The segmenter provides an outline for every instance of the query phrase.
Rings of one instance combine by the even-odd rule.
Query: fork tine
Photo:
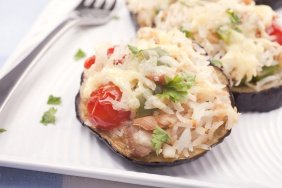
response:
[[[104,8],[106,4],[106,0],[104,0],[102,4],[100,5],[99,9],[104,9]]]
[[[83,8],[84,6],[84,4],[86,0],[82,0],[77,6],[76,9]]]
[[[109,10],[111,11],[115,8],[116,4],[116,0],[114,0],[113,4],[112,5]]]
[[[96,0],[93,0],[92,3],[90,3],[89,7],[94,7],[94,5],[96,2]]]
[[[95,7],[95,5],[97,2],[97,0],[91,0],[93,1],[89,4],[87,5],[84,3],[88,0],[82,0],[77,6],[75,9],[91,8],[95,8]],[[106,3],[107,5],[107,0],[103,0],[103,1],[100,6],[97,6],[96,8],[99,9],[105,9]],[[108,10],[112,11],[115,7],[117,2],[117,0],[113,0],[113,2],[111,6]]]

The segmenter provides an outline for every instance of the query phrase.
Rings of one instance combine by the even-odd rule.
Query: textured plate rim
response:
[[[189,186],[196,187],[232,187],[232,185],[224,185],[214,184],[202,181],[191,179],[178,178],[169,176],[144,173],[139,172],[135,172],[124,170],[119,170],[113,169],[109,172],[105,169],[100,168],[92,169],[87,167],[82,169],[81,167],[55,164],[50,165],[42,162],[35,162],[12,157],[5,155],[0,155],[0,166],[7,167],[22,169],[40,171],[70,175],[85,177],[107,180],[112,181],[128,183],[161,187],[159,186],[168,187],[176,186],[179,187],[185,187]],[[18,49],[10,56],[0,69],[0,76],[4,74],[12,67],[16,64],[17,60],[22,58],[26,52],[34,46],[26,46],[20,45]],[[24,39],[31,39],[35,36],[28,35]],[[159,181],[154,178],[162,178],[162,181]],[[34,33],[34,30],[31,30],[28,34]],[[50,5],[53,1],[50,1]]]
[[[147,186],[152,186],[170,188],[174,186],[181,188],[187,188],[187,186],[197,187],[214,188],[223,188],[232,187],[229,185],[215,184],[198,180],[181,178],[164,175],[152,174],[141,172],[136,172],[125,170],[110,169],[103,168],[99,168],[83,167],[72,165],[51,164],[46,164],[43,162],[34,162],[26,160],[19,159],[15,157],[0,155],[0,166],[21,169],[39,171],[51,173],[56,173],[74,176],[86,177],[118,182],[133,184],[137,184]],[[159,181],[160,178],[163,181]]]

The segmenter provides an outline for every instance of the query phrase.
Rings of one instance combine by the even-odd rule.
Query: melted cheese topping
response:
[[[203,55],[203,50],[198,46],[192,43],[190,39],[186,38],[183,33],[176,29],[169,32],[148,28],[142,28],[137,35],[137,39],[132,43],[139,49],[150,49],[146,51],[148,57],[141,61],[133,57],[127,46],[120,45],[115,47],[115,51],[111,56],[107,55],[107,50],[102,50],[105,46],[97,48],[96,63],[84,71],[84,81],[81,87],[81,98],[88,99],[93,91],[97,89],[102,85],[112,82],[120,88],[123,94],[120,101],[111,101],[115,109],[120,109],[134,111],[140,107],[140,102],[138,98],[141,94],[146,98],[145,109],[159,109],[168,114],[174,114],[177,110],[179,113],[183,111],[182,103],[187,104],[194,106],[195,102],[220,100],[221,106],[233,112],[230,118],[234,120],[230,122],[235,122],[237,117],[236,112],[232,107],[229,98],[229,93],[224,88],[226,87],[220,80],[212,67],[209,66],[208,56]],[[156,82],[151,78],[157,78],[164,76],[171,78],[183,73],[196,76],[196,85],[189,90],[189,94],[180,103],[172,104],[157,96],[152,92],[156,90]],[[114,64],[115,60],[119,60],[123,59],[123,64]],[[232,127],[232,123],[226,127]],[[164,53],[160,57],[159,53]],[[211,101],[210,105],[214,106]],[[199,121],[203,121],[200,117]],[[106,49],[112,47],[108,46]]]
[[[257,65],[261,65],[258,59],[259,55],[263,53],[264,49],[263,48],[260,44],[257,44],[252,40],[243,36],[241,33],[236,32],[232,32],[231,42],[230,43],[226,48],[226,54],[221,58],[222,64],[223,62],[224,71],[226,74],[231,76],[234,80],[238,81],[237,86],[245,77],[247,81],[251,81],[253,77],[253,76],[257,76]]]

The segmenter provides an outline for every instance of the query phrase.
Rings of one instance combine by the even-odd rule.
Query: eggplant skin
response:
[[[272,88],[259,92],[245,92],[233,91],[234,99],[235,99],[235,103],[237,107],[239,112],[267,112],[280,108],[282,105],[282,86],[278,87]]]
[[[278,9],[282,7],[282,1],[278,0],[254,0],[257,2],[255,3],[259,5],[262,4],[268,5],[270,6],[274,9]]]
[[[79,108],[80,102],[80,93],[78,93],[75,98],[75,106],[76,116],[79,122],[84,126],[90,129],[94,135],[100,139],[103,142],[115,153],[119,156],[126,160],[131,162],[137,165],[139,165],[151,167],[173,166],[179,165],[184,163],[193,161],[199,158],[208,152],[207,150],[192,158],[183,159],[177,160],[170,162],[148,162],[140,160],[137,160],[133,158],[130,158],[124,155],[110,144],[110,142],[104,138],[102,136],[98,131],[93,129],[86,125],[84,121],[82,119]],[[210,147],[212,147],[216,146],[216,145],[221,143],[226,137],[230,135],[231,131],[232,130],[230,130],[226,132],[226,133],[223,137],[219,138],[218,142],[217,142]]]
[[[226,85],[226,90],[228,91],[230,100],[231,102],[232,107],[234,108],[236,106],[235,104],[235,100],[234,96],[232,92],[232,90],[230,86],[231,85],[229,80],[226,75],[223,71],[224,70],[216,66],[211,63],[210,62],[209,66],[213,67],[217,73],[221,74],[222,77],[221,78],[225,80],[224,84]]]

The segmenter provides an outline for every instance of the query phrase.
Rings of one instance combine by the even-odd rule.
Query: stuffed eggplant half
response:
[[[282,28],[278,16],[270,7],[263,5],[255,5],[254,1],[246,0],[216,0],[212,1],[196,0],[182,0],[171,4],[160,11],[153,21],[156,27],[161,29],[168,30],[172,28],[177,28],[183,32],[190,38],[201,45],[212,58],[211,62],[222,69],[229,79],[231,83],[233,93],[234,93],[236,105],[241,112],[255,111],[264,112],[279,108],[282,104]]]
[[[202,155],[224,139],[229,134],[231,129],[237,121],[238,115],[237,110],[232,106],[233,100],[228,87],[228,80],[219,68],[209,65],[208,58],[203,50],[189,39],[181,32],[177,30],[166,32],[148,28],[139,30],[137,40],[128,45],[122,45],[99,47],[95,56],[89,58],[85,63],[85,68],[82,78],[80,91],[76,99],[77,116],[83,125],[87,126],[119,154],[135,163],[147,165],[171,165],[195,159]]]

